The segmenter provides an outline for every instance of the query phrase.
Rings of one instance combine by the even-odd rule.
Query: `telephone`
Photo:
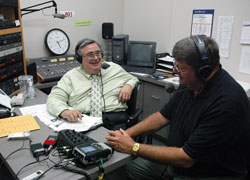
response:
[[[12,116],[11,115],[11,107],[10,100],[11,100],[9,96],[1,89],[0,90],[0,118],[4,118]]]
[[[0,120],[2,118],[6,118],[11,116],[11,110],[8,108],[4,106],[0,105]]]

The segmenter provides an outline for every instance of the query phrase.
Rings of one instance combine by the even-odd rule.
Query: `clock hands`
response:
[[[57,42],[60,42],[66,40],[64,39],[61,40]]]
[[[61,48],[60,43],[61,42],[57,41],[58,46]]]
[[[57,43],[61,49],[60,42],[65,41],[65,39],[61,39],[63,40],[57,41]]]

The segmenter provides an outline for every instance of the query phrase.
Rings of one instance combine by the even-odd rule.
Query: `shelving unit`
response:
[[[168,53],[164,53],[162,54],[157,56],[156,61],[156,70],[159,71],[166,73],[168,73],[172,74],[174,64],[173,66],[173,62],[174,58],[172,58]]]
[[[20,75],[27,74],[26,68],[26,64],[24,48],[23,39],[22,24],[20,6],[20,0],[2,0],[0,3],[0,18],[1,16],[0,25],[0,87],[6,94],[10,94],[14,93],[19,90],[18,77]]]

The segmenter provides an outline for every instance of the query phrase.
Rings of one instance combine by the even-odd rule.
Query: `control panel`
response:
[[[80,66],[80,64],[76,59],[74,55],[65,55],[63,56],[58,56],[42,58],[33,59],[29,59],[27,60],[27,64],[34,63],[36,63],[38,81],[42,83],[46,82],[57,81],[68,71],[76,67]]]
[[[64,146],[69,146],[70,148],[74,148],[76,146],[80,144],[90,143],[94,143],[98,142],[82,133],[78,132],[77,132],[74,130],[61,130],[63,131],[59,131],[58,136],[58,143]]]
[[[98,142],[90,137],[87,136],[82,133],[71,130],[67,129],[69,130],[65,130],[59,131],[58,138],[58,147],[64,148],[63,147],[67,148],[72,149],[72,154],[77,160],[83,164],[87,165],[88,164],[94,164],[100,162],[101,159],[106,160],[107,160],[111,157],[113,153],[113,149],[111,147],[104,143],[100,142]]]

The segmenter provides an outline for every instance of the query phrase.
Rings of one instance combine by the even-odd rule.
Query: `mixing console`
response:
[[[80,66],[80,63],[76,60],[74,55],[66,55],[62,56],[58,56],[43,58],[33,59],[29,59],[27,60],[27,64],[34,63],[36,63],[37,71],[38,81],[42,83],[45,82],[57,81],[68,71],[78,66]]]

